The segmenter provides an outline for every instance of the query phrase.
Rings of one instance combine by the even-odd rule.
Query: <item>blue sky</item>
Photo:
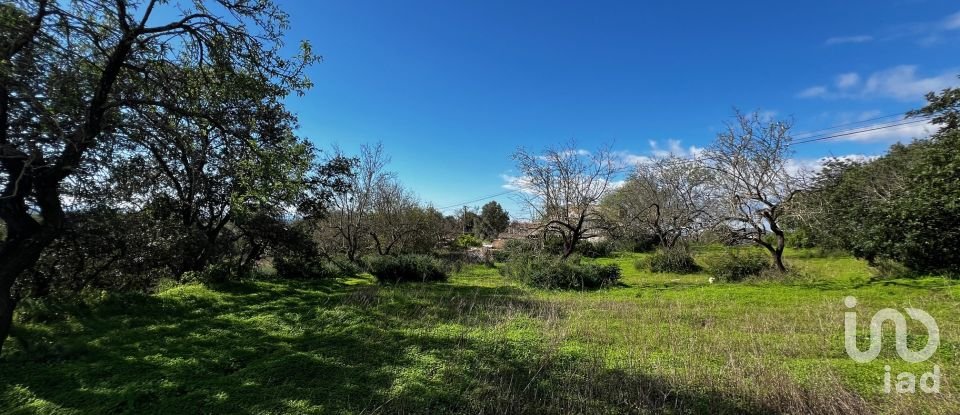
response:
[[[505,177],[515,174],[509,155],[519,146],[536,149],[573,139],[586,150],[610,143],[614,149],[638,156],[651,156],[655,150],[706,147],[736,106],[794,120],[797,133],[900,112],[923,105],[922,92],[958,84],[960,41],[960,4],[954,1],[716,1],[643,4],[639,2],[477,1],[287,1],[281,4],[292,15],[291,44],[305,38],[325,60],[308,73],[316,86],[303,97],[288,100],[301,119],[301,133],[325,149],[335,142],[352,152],[362,143],[382,142],[392,158],[390,169],[425,201],[441,207],[504,191]],[[800,162],[828,155],[880,154],[893,142],[924,134],[922,124],[796,147]],[[500,196],[499,201],[519,215],[514,203]]]

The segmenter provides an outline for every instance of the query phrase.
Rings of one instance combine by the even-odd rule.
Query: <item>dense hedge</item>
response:
[[[510,258],[500,269],[501,273],[506,276],[520,281],[533,287],[549,289],[594,289],[613,285],[618,282],[621,276],[619,267],[615,265],[604,265],[588,263],[580,263],[575,260],[565,260],[553,257],[526,255],[517,255]]]
[[[434,257],[423,255],[401,255],[397,256],[372,256],[364,258],[366,269],[381,283],[424,282],[444,281],[448,279],[448,271],[444,262]]]

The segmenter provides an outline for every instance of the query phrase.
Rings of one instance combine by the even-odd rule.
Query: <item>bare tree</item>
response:
[[[373,207],[378,189],[382,188],[391,178],[391,174],[385,170],[390,158],[383,151],[382,144],[378,143],[374,146],[363,145],[359,156],[353,166],[352,173],[348,179],[349,187],[340,192],[335,193],[332,199],[330,214],[325,222],[325,228],[333,233],[330,237],[336,244],[333,248],[345,254],[350,261],[356,261],[361,250],[367,246],[370,227],[369,215]],[[340,148],[334,148],[334,157],[346,157]]]
[[[736,240],[748,241],[765,248],[770,252],[779,271],[787,271],[782,259],[785,245],[785,232],[781,225],[784,218],[791,214],[791,202],[803,187],[803,181],[797,172],[790,172],[791,140],[790,132],[791,122],[764,119],[757,113],[746,114],[736,111],[736,121],[727,124],[726,131],[719,133],[715,142],[705,153],[706,166],[713,171],[712,185],[721,201],[721,211],[718,224],[728,229]],[[773,241],[766,239],[773,234]]]
[[[559,235],[563,241],[563,258],[570,257],[579,242],[598,236],[599,229],[595,226],[600,218],[597,204],[611,189],[617,176],[621,170],[615,156],[607,149],[591,152],[577,149],[572,142],[557,148],[548,148],[541,154],[534,154],[520,147],[512,156],[521,174],[520,184],[520,199],[529,208],[531,218],[539,223],[545,235]]]
[[[615,226],[626,227],[635,227],[639,231],[656,236],[660,244],[665,248],[674,248],[683,238],[697,235],[711,224],[711,208],[715,203],[709,190],[709,171],[696,160],[671,157],[640,164],[621,187],[604,199],[602,204],[608,217],[612,218]]]
[[[370,215],[369,234],[379,255],[388,255],[409,236],[425,230],[423,221],[424,217],[421,213],[421,209],[415,197],[397,181],[388,179],[378,184],[374,191]]]

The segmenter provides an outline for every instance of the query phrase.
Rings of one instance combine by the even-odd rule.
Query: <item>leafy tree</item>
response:
[[[910,114],[930,114],[941,125],[940,131],[931,138],[892,146],[888,154],[871,161],[853,161],[835,160],[829,163],[817,177],[814,188],[801,200],[813,214],[803,224],[819,245],[845,249],[872,262],[887,259],[896,261],[917,272],[960,275],[960,136],[960,129],[955,121],[960,94],[957,89],[948,89],[939,94],[927,95],[931,105]]]
[[[0,3],[0,156],[2,191],[0,195],[0,216],[8,231],[0,249],[0,348],[7,337],[19,294],[13,291],[14,285],[66,228],[65,183],[78,190],[96,188],[95,182],[109,176],[110,159],[141,147],[132,127],[146,120],[170,133],[186,125],[193,132],[214,131],[258,141],[272,119],[255,126],[236,123],[249,108],[259,111],[290,93],[299,93],[309,86],[302,70],[316,59],[305,43],[299,56],[289,59],[281,55],[283,30],[287,25],[286,15],[270,1],[246,2],[221,1],[180,3],[175,6],[156,1],[93,0],[58,3],[42,0]],[[180,16],[158,24],[155,16],[176,14]],[[169,8],[169,13],[157,13],[158,8]]]
[[[497,201],[491,201],[482,206],[479,218],[480,225],[479,230],[480,236],[485,239],[494,239],[509,227],[510,221],[509,215]]]

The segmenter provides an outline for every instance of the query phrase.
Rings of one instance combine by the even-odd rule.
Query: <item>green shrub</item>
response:
[[[639,260],[635,265],[639,270],[644,269],[657,273],[665,273],[688,274],[697,272],[701,269],[696,263],[693,257],[686,249],[678,248],[672,249],[659,249],[644,260]]]
[[[372,256],[364,258],[367,270],[381,283],[424,282],[445,281],[448,277],[447,268],[443,262],[436,258],[424,255],[401,255],[397,256]]]
[[[203,270],[195,271],[188,271],[182,274],[179,279],[180,283],[201,283],[205,284],[212,283],[221,283],[232,279],[234,275],[234,270],[228,264],[222,263],[217,263],[206,266]]]
[[[738,252],[734,250],[728,250],[726,253],[708,256],[704,260],[707,270],[720,281],[734,282],[761,275],[767,269],[771,267],[769,255],[759,251],[749,250]]]
[[[273,259],[273,265],[277,273],[277,277],[296,279],[315,279],[334,278],[341,275],[341,270],[334,264],[328,261],[325,261],[318,257],[292,256],[280,256]]]
[[[607,240],[602,240],[600,241],[584,241],[578,244],[576,248],[577,253],[585,257],[592,258],[598,258],[609,257],[613,254],[615,246],[613,243]]]
[[[881,259],[876,259],[870,264],[873,268],[875,274],[875,278],[882,279],[913,278],[917,276],[917,273],[899,262],[885,258],[879,258]]]
[[[620,270],[617,265],[583,264],[573,260],[567,260],[551,257],[528,255],[515,255],[499,269],[502,274],[534,287],[548,289],[594,289],[612,285],[620,280]]]
[[[478,238],[472,234],[460,234],[456,239],[454,243],[458,248],[465,249],[472,247],[478,247],[482,246],[482,241]]]
[[[538,251],[538,242],[530,239],[514,239],[507,241],[502,249],[494,250],[494,261],[499,262],[507,262],[511,256],[518,255],[531,255]]]

